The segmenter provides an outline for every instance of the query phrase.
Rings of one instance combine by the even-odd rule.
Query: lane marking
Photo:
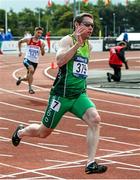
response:
[[[115,140],[107,139],[109,138],[100,137],[100,140],[107,141],[111,143],[116,143],[126,145],[137,147],[140,147],[140,145],[136,144],[128,143]],[[86,135],[75,133],[67,131],[63,131],[58,129],[55,129],[56,132],[67,134],[72,135],[79,137],[84,137],[85,139]],[[0,117],[1,120],[13,122],[20,124],[22,123],[24,125],[25,124],[26,125],[30,125],[28,123],[20,121],[15,120],[2,117]]]
[[[135,171],[140,171],[140,169],[132,168],[119,167],[115,167],[118,169],[126,170]]]
[[[113,160],[114,163],[116,164],[125,165],[123,166],[128,166],[136,168],[140,168],[140,166],[138,166],[134,164],[125,163],[118,161]],[[106,162],[107,161],[111,161],[103,158],[99,159],[102,160]]]
[[[13,155],[4,154],[0,154],[1,157],[13,157]]]
[[[58,144],[54,144],[42,143],[38,143],[39,145],[48,146],[55,147],[59,147],[68,148],[69,146]]]
[[[41,176],[48,178],[49,177],[62,180],[66,180],[63,178],[62,178],[48,174],[44,173],[38,172],[35,170],[31,170],[33,169],[29,170],[24,168],[22,168],[15,166],[3,163],[0,163],[0,165],[1,165],[5,166],[9,168],[9,167],[12,168],[19,170],[22,170],[24,172],[19,172],[7,175],[2,175],[0,178],[14,177],[18,175],[21,175],[29,173],[34,173],[39,175],[43,175]]]
[[[113,124],[101,122],[101,123],[99,124],[113,127],[117,127],[129,130],[134,131],[140,131],[140,129],[136,128],[129,127],[125,126],[117,125],[118,124]],[[76,124],[76,126],[83,127],[87,127],[86,123],[85,125],[81,124],[83,125],[79,124]]]
[[[29,143],[25,141],[22,141],[22,144],[28,145],[34,147],[45,149],[49,150],[63,153],[71,155],[73,155],[86,158],[88,156],[84,155],[77,153],[63,150],[49,147],[47,146],[48,147],[41,145],[37,144]],[[11,140],[9,138],[6,139]]]
[[[91,100],[95,100],[96,101],[108,103],[120,105],[127,106],[131,107],[140,108],[140,105],[136,105],[124,103],[119,102],[115,101],[112,101],[106,100],[95,98],[90,97]]]
[[[136,94],[127,93],[123,92],[112,91],[110,90],[106,90],[98,88],[95,88],[89,85],[88,86],[87,85],[88,89],[95,90],[96,91],[108,93],[120,95],[128,96],[137,97],[135,98],[140,98],[140,95]]]
[[[48,100],[41,98],[33,96],[23,94],[15,92],[15,91],[8,90],[3,88],[0,88],[0,91],[12,94],[19,96],[20,96],[31,99],[35,99],[41,101],[48,102]],[[120,105],[133,107],[140,108],[140,106],[138,105],[134,105],[130,104],[122,103],[116,101],[112,101],[100,99],[89,97],[93,100],[104,102],[106,103],[107,101],[107,103],[116,104]],[[50,88],[49,91],[47,88],[46,91],[50,92]]]
[[[128,117],[138,119],[140,120],[140,116],[128,114],[120,113],[111,111],[107,111],[98,109],[99,112],[111,114],[116,115]],[[34,109],[25,107],[23,106],[16,105],[5,102],[0,102],[0,104],[2,104],[8,106],[19,108],[19,109],[23,109],[36,112],[43,113],[45,112],[43,111]],[[80,119],[75,117],[64,115],[64,117],[70,118],[74,119],[72,118],[76,119]],[[129,127],[127,128],[132,128],[130,127]]]
[[[0,127],[0,130],[8,130],[9,128],[4,127]]]
[[[105,149],[101,148],[98,150],[108,152],[112,152],[117,153],[115,152],[119,153],[124,151],[112,150],[114,149],[109,150],[111,149]]]

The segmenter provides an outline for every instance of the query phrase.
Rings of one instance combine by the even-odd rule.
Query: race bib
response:
[[[28,52],[28,56],[32,59],[37,59],[39,55],[39,50],[38,49],[30,48]]]
[[[77,56],[76,57],[74,60],[73,67],[73,75],[77,77],[85,79],[88,75],[88,67],[87,62],[88,64],[88,59],[83,57]]]
[[[53,98],[50,108],[57,112],[59,111],[61,104],[60,102],[54,99]]]

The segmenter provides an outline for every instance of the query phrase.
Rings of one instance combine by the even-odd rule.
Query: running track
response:
[[[108,171],[103,174],[96,174],[86,175],[84,172],[85,165],[87,157],[86,148],[86,124],[68,112],[62,119],[53,134],[46,139],[32,138],[24,138],[21,144],[17,147],[12,146],[11,141],[11,136],[17,125],[21,123],[25,125],[25,126],[31,123],[39,123],[48,102],[49,91],[53,81],[45,75],[46,70],[54,60],[54,54],[47,54],[46,56],[40,59],[40,63],[34,77],[34,88],[36,91],[36,95],[29,95],[27,89],[27,83],[22,83],[18,88],[15,84],[17,77],[25,74],[25,70],[22,65],[22,58],[19,58],[15,55],[1,55],[0,58],[0,179],[81,179],[139,179],[140,175],[140,98],[112,94],[89,90],[88,91],[89,96],[95,103],[102,119],[101,128],[101,133],[99,145],[97,153],[97,158],[99,163],[108,165]],[[94,53],[91,58],[98,60],[90,63],[90,68],[109,68],[107,62],[108,52],[102,53]],[[139,52],[127,52],[127,57],[129,57],[129,64],[132,69],[140,70],[140,61],[135,57],[139,57]],[[53,76],[56,74],[57,69],[46,71]]]

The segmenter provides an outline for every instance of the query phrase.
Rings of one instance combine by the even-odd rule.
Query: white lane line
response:
[[[140,150],[140,148],[134,149],[133,150],[127,150],[127,151],[119,152],[119,153],[113,153],[114,154],[104,155],[100,157],[97,157],[97,159],[107,158],[107,157],[115,157],[117,155],[125,154],[125,153],[131,153],[135,151],[137,151]],[[24,143],[32,146],[33,144],[30,143]],[[52,169],[52,167],[49,167],[47,169]],[[75,167],[75,166],[69,166],[69,169],[70,167]],[[35,145],[35,147],[39,147]],[[59,165],[59,167],[63,165]],[[130,165],[130,164],[127,164],[127,165]],[[55,166],[55,169],[56,169],[56,166]],[[119,162],[116,162],[119,163]],[[123,164],[121,163],[121,164]],[[39,146],[40,147],[40,146]],[[42,148],[42,147],[41,147]],[[110,162],[110,161],[109,161]],[[126,164],[126,163],[125,163]]]
[[[4,127],[0,127],[0,130],[8,130],[9,128]]]
[[[137,147],[140,147],[140,145],[136,144],[128,143],[115,140],[107,139],[109,138],[100,137],[100,140],[107,141],[111,143],[121,144],[126,145]],[[55,129],[55,133],[56,132],[67,134],[72,135],[79,137],[84,137],[85,139],[86,135],[75,133],[66,131],[58,130],[60,129]],[[20,124],[24,124],[22,125],[26,124],[24,125],[30,125],[28,123],[15,120],[2,117],[0,117],[1,120],[8,121]]]
[[[3,142],[9,142],[9,139],[8,139],[4,137],[0,136],[0,141]]]
[[[132,156],[130,157],[134,156],[138,156],[139,158],[140,153],[133,153],[135,154],[130,153],[130,154],[117,155],[114,157],[125,157]]]
[[[44,74],[48,77],[53,80],[55,80],[55,77],[49,74],[48,71],[48,70],[52,68],[50,67],[46,67],[48,68],[44,69]]]
[[[0,104],[2,104],[8,106],[14,107],[17,108],[31,111],[39,113],[44,113],[44,111],[34,109],[21,106],[7,103],[5,102],[0,102]]]
[[[10,103],[0,102],[0,104],[1,104],[14,107],[21,109],[23,109],[39,113],[44,113],[44,111],[37,110],[35,109],[27,108],[22,106],[9,104]],[[140,131],[140,129],[136,128],[135,128],[124,126],[113,124],[105,123],[101,122],[101,124],[109,126],[122,128],[135,131]],[[113,114],[126,116],[129,117],[136,118],[140,119],[140,116],[137,116],[125,114],[113,112],[100,110],[98,111],[102,112],[109,113]],[[73,119],[80,119],[75,117],[70,116],[63,116],[65,117]],[[38,124],[40,121],[37,121]],[[82,126],[86,126],[88,125],[84,125]]]
[[[61,178],[56,176],[50,175],[45,173],[37,172],[37,170],[32,170],[34,169],[29,170],[24,168],[22,168],[15,166],[3,163],[0,163],[0,165],[4,166],[9,168],[9,167],[14,169],[21,170],[23,171],[21,172],[19,172],[7,175],[2,175],[0,178],[2,178],[13,177],[14,175],[14,177],[18,175],[23,175],[24,174],[31,173],[41,175],[44,177],[45,175],[46,178],[50,177],[48,178],[53,178],[62,180],[66,180],[63,178]]]
[[[113,104],[125,106],[137,108],[140,108],[140,105],[135,105],[124,103],[119,102],[115,101],[104,100],[102,99],[94,98],[90,97],[91,100],[95,100],[96,101],[108,103]]]
[[[104,61],[108,61],[108,58],[102,58],[100,59],[92,59],[88,62],[97,62]],[[139,59],[138,60],[140,59],[139,57],[131,57],[129,56],[125,58],[128,60],[135,59],[135,60]]]
[[[42,143],[37,143],[40,145],[46,146],[57,147],[68,148],[68,146],[59,144],[54,144]]]
[[[126,127],[128,126],[123,126],[115,124],[105,123],[102,122],[101,124],[108,126],[121,128],[124,129],[135,131],[140,131],[140,129],[136,128]]]
[[[48,102],[48,100],[41,98],[33,96],[23,94],[19,93],[17,93],[18,91],[17,92],[9,90],[2,88],[0,88],[0,91],[12,94],[19,96],[20,96],[31,99],[35,99],[41,101]],[[138,108],[140,108],[140,106],[139,105],[135,105],[123,103],[120,103],[116,101],[102,100],[104,99],[91,98],[91,100],[101,101],[102,102],[114,104],[120,105],[133,107]],[[50,92],[50,89],[44,89],[49,92]]]
[[[120,155],[128,154],[138,151],[140,151],[140,148],[135,148],[137,149],[134,149],[123,151],[110,154],[104,155],[101,157],[100,156],[101,159],[105,158],[109,158],[113,157],[113,158]]]
[[[51,159],[46,159],[43,161],[49,162],[62,163],[66,163],[70,162],[72,164],[80,164],[80,162],[75,162],[71,161],[73,162],[67,161],[65,161],[54,159],[55,160]]]
[[[24,144],[34,147],[45,149],[58,152],[64,153],[77,156],[86,158],[88,156],[84,155],[77,153],[63,150],[53,148],[46,146],[48,147],[41,145],[37,144],[29,143],[25,141],[22,141],[22,144]],[[9,138],[6,139],[11,140]]]
[[[99,112],[101,112],[115,115],[124,116],[134,118],[136,118],[140,120],[140,116],[128,114],[120,113],[111,111],[107,111],[98,109]],[[133,120],[134,120],[134,119],[133,118]]]
[[[124,163],[119,161],[112,160],[112,162],[114,162],[116,164],[124,165],[125,166],[129,166],[133,168],[133,167],[136,168],[140,168],[140,166],[133,164],[128,163]],[[103,158],[100,158],[100,160],[102,160],[106,162],[107,161],[111,161]]]
[[[111,111],[107,111],[98,109],[99,112],[111,114],[116,115],[123,116],[127,117],[134,118],[133,121],[137,119],[139,119],[140,121],[140,116],[128,114],[120,113]],[[33,109],[22,106],[12,104],[5,102],[0,102],[0,104],[2,104],[8,106],[15,107],[21,109],[29,110],[30,112],[30,110],[35,112],[44,113],[44,111],[38,110]],[[67,115],[63,116],[69,118],[74,119],[72,118],[76,119],[80,119],[78,118],[77,118],[70,116],[65,116]],[[127,127],[130,128],[132,127]]]
[[[114,94],[120,95],[129,96],[140,98],[140,95],[136,94],[127,93],[123,92],[111,91],[113,90],[107,90],[99,88],[95,88],[89,85],[87,86],[88,88],[89,89],[102,92]]]
[[[134,144],[120,141],[108,139],[100,138],[100,140],[107,141],[111,143],[112,142],[113,143],[127,145],[127,146],[130,145],[128,146],[140,147],[140,145],[138,144]]]
[[[125,126],[118,125],[116,124],[104,123],[102,122],[99,124],[113,127],[119,127],[120,128],[129,130],[134,131],[140,131],[140,129],[136,128],[129,127]],[[82,127],[86,127],[89,125],[84,124],[86,125],[80,124],[76,124],[76,126]]]
[[[131,168],[121,167],[117,167],[115,168],[124,170],[135,171],[139,171],[140,173],[140,167],[139,169],[137,168]]]
[[[48,100],[41,98],[29,95],[21,94],[22,93],[13,92],[13,91],[2,88],[0,88],[0,91],[2,91],[7,93],[14,94],[14,95],[23,97],[28,99],[32,99],[40,101],[48,102]],[[46,91],[47,91],[47,90],[46,89]]]
[[[98,150],[108,152],[120,153],[124,151],[112,150],[114,149],[109,150],[111,149],[105,149],[101,148]]]
[[[1,157],[13,157],[13,155],[4,154],[0,154]]]

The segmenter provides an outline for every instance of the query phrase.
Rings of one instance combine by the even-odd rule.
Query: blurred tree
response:
[[[126,21],[127,28],[126,26],[127,31],[131,31],[132,30],[136,32],[140,32],[140,23],[138,23],[138,22],[140,18],[140,1],[138,0],[136,0],[130,3],[129,1],[128,3],[125,16],[123,17],[127,18],[127,23]]]
[[[14,36],[23,36],[25,31],[30,31],[32,34],[35,27],[39,25],[43,27],[45,31],[44,36],[47,31],[51,31],[51,35],[64,35],[72,32],[73,20],[73,3],[70,3],[62,5],[53,3],[49,8],[47,4],[48,1],[46,1],[46,6],[43,8],[45,9],[37,8],[33,11],[27,8],[23,9],[20,13],[15,13],[12,9],[8,13],[8,28],[11,29]],[[94,36],[98,36],[100,30],[104,36],[113,35],[113,25],[114,21],[113,17],[113,13],[115,13],[115,31],[117,35],[126,30],[140,32],[140,23],[137,22],[140,18],[140,0],[135,0],[131,2],[128,0],[126,9],[126,5],[119,4],[115,5],[110,2],[107,6],[104,0],[98,0],[96,5],[94,5],[88,1],[87,5],[82,1],[77,1],[76,7],[78,13],[87,12],[91,13],[94,17],[95,25],[94,32]],[[0,9],[0,27],[5,29],[5,11]]]
[[[4,30],[5,24],[5,10],[0,9],[0,28],[3,28]]]

